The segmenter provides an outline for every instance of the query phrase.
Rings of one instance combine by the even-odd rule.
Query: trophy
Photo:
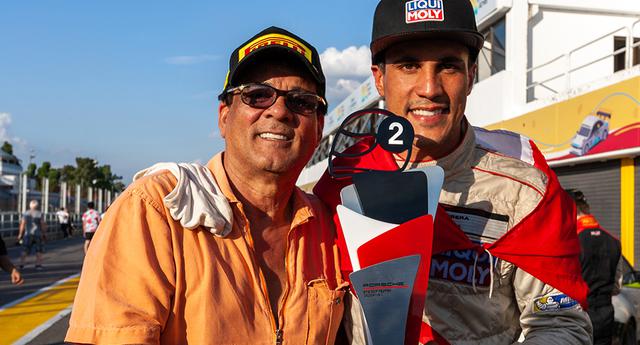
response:
[[[381,109],[368,109],[349,115],[337,132],[360,140],[351,151],[337,152],[334,139],[329,160],[329,172],[334,178],[347,179],[349,183],[340,191],[341,204],[336,207],[344,241],[353,270],[349,277],[353,288],[362,308],[365,322],[367,343],[371,345],[392,344],[418,344],[428,283],[433,235],[433,223],[444,178],[444,171],[438,166],[407,170],[414,135],[413,128],[408,120]],[[376,154],[376,150],[386,150],[384,157],[390,157],[389,152],[396,154],[406,152],[404,164],[395,170],[383,171],[368,169],[360,158],[366,154]],[[375,115],[379,121],[376,133],[356,133],[348,129],[350,124],[366,115]]]

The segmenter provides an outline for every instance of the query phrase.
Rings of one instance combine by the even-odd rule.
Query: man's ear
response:
[[[477,71],[478,67],[478,63],[474,63],[474,64],[470,66],[467,73],[468,73],[467,78],[468,76],[468,84],[467,97],[471,92],[475,83],[475,78]]]
[[[371,70],[373,74],[376,88],[378,92],[381,97],[384,97],[384,71],[377,65],[375,64],[371,66]]]
[[[219,111],[218,124],[220,135],[224,140],[225,137],[226,129],[226,125],[230,110],[230,106],[225,103],[226,102],[221,101],[219,104]]]

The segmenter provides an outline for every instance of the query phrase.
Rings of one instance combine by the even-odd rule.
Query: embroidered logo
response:
[[[444,21],[444,13],[443,0],[414,0],[406,2],[405,7],[406,23],[413,23],[429,21]]]
[[[534,313],[541,312],[552,312],[569,309],[577,308],[578,302],[564,294],[559,294],[557,295],[549,295],[537,298],[534,301],[533,309]]]

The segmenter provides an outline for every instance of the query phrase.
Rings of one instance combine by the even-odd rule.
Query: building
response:
[[[16,156],[0,150],[0,210],[5,211],[13,210],[17,209],[17,198],[19,187],[21,174],[23,170],[19,160]]]
[[[636,0],[621,0],[606,2],[591,0],[473,0],[479,30],[486,36],[485,45],[478,59],[478,77],[467,105],[467,117],[473,126],[514,131],[530,137],[543,152],[565,188],[577,188],[583,191],[602,226],[621,239],[625,257],[633,264],[638,264],[640,256],[640,222],[635,222],[635,215],[640,208],[640,196],[637,184],[640,179],[640,3]],[[319,148],[298,181],[298,185],[309,189],[326,168],[328,154],[338,127],[344,118],[355,110],[375,106],[384,106],[370,78],[327,115],[324,136]],[[376,119],[353,124],[361,129],[376,125]],[[340,147],[349,143],[335,143]]]

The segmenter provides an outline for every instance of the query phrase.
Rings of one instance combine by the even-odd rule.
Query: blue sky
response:
[[[328,98],[334,105],[368,75],[368,50],[373,12],[378,0],[282,1],[96,1],[45,0],[41,1],[1,1],[0,6],[0,139],[12,142],[15,153],[27,164],[31,149],[36,153],[35,162],[50,161],[56,167],[73,163],[75,156],[93,157],[103,164],[111,164],[116,174],[123,175],[126,184],[136,171],[160,161],[206,161],[225,146],[217,131],[217,95],[222,87],[231,51],[263,28],[274,25],[288,29],[315,45],[321,54],[328,79]]]

